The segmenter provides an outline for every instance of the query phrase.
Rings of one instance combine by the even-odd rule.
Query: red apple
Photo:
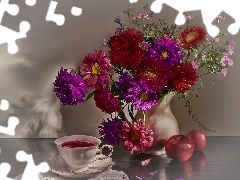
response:
[[[192,155],[194,151],[194,144],[190,138],[188,136],[184,135],[175,135],[171,137],[167,140],[167,141],[165,145],[165,150],[168,157],[172,159],[180,162],[188,160]]]
[[[186,135],[191,138],[194,144],[194,151],[200,151],[204,149],[206,145],[206,138],[202,131],[200,130],[193,130],[189,132]]]

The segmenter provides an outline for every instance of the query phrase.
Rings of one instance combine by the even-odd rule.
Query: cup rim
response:
[[[101,141],[99,138],[93,136],[87,135],[69,135],[65,136],[59,137],[58,138],[54,140],[54,144],[57,146],[62,148],[74,150],[75,149],[83,149],[94,148],[100,145]],[[92,142],[94,145],[95,146],[85,147],[77,147],[73,148],[65,146],[61,146],[61,144],[56,142],[57,141],[64,138],[69,138],[67,137],[71,138],[75,136],[76,137],[89,137],[94,139],[98,141],[98,142],[97,144]],[[66,142],[68,141],[64,141],[61,143]],[[70,141],[72,140],[67,140]],[[78,140],[77,138],[76,140]]]

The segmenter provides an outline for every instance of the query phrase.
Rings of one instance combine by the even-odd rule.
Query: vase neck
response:
[[[151,109],[153,110],[157,109],[161,108],[159,109],[164,109],[170,106],[170,103],[175,94],[174,92],[171,92],[169,93],[165,96],[159,99],[158,103]]]

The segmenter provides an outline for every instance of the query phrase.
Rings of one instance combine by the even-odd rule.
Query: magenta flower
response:
[[[153,133],[149,128],[141,123],[141,122],[130,124],[126,122],[123,122],[122,126],[122,130],[119,135],[119,136],[122,142],[122,146],[128,150],[130,150],[132,155],[133,154],[135,153],[137,154],[142,152],[147,148],[151,146],[153,142],[153,136],[152,138]]]
[[[56,96],[59,98],[63,105],[77,105],[78,102],[84,102],[84,98],[87,92],[87,86],[84,84],[83,79],[74,73],[74,69],[69,72],[68,73],[68,69],[65,69],[61,68],[55,81],[53,84],[54,84],[54,90],[52,91],[56,92]]]
[[[108,86],[110,83],[110,79],[109,72],[110,74],[113,70],[111,66],[110,62],[107,56],[104,51],[100,50],[99,51],[95,50],[95,53],[86,55],[79,67],[81,74],[86,85],[90,88],[100,89],[104,87],[104,86]]]

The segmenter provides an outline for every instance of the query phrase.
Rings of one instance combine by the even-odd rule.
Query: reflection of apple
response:
[[[165,169],[166,171],[166,175],[167,177],[171,177],[173,176],[173,172],[174,172],[174,176],[177,177],[181,177],[186,180],[190,180],[194,179],[194,175],[195,171],[194,172],[193,164],[191,162],[187,161],[181,162],[182,163],[177,163],[177,162],[173,160],[169,162]],[[182,178],[178,179],[180,180]],[[177,172],[176,170],[177,168]]]
[[[204,151],[198,151],[194,152],[190,159],[187,161],[191,163],[195,172],[201,171],[205,169],[206,163],[206,158],[204,153],[202,152]]]
[[[200,151],[204,149],[206,145],[206,138],[202,131],[200,130],[193,130],[189,132],[186,135],[191,138],[194,144],[194,151]]]
[[[167,140],[167,141],[165,145],[165,150],[168,157],[172,159],[180,162],[188,160],[192,155],[194,151],[194,145],[192,141],[188,136],[184,135],[175,135],[171,137]]]

